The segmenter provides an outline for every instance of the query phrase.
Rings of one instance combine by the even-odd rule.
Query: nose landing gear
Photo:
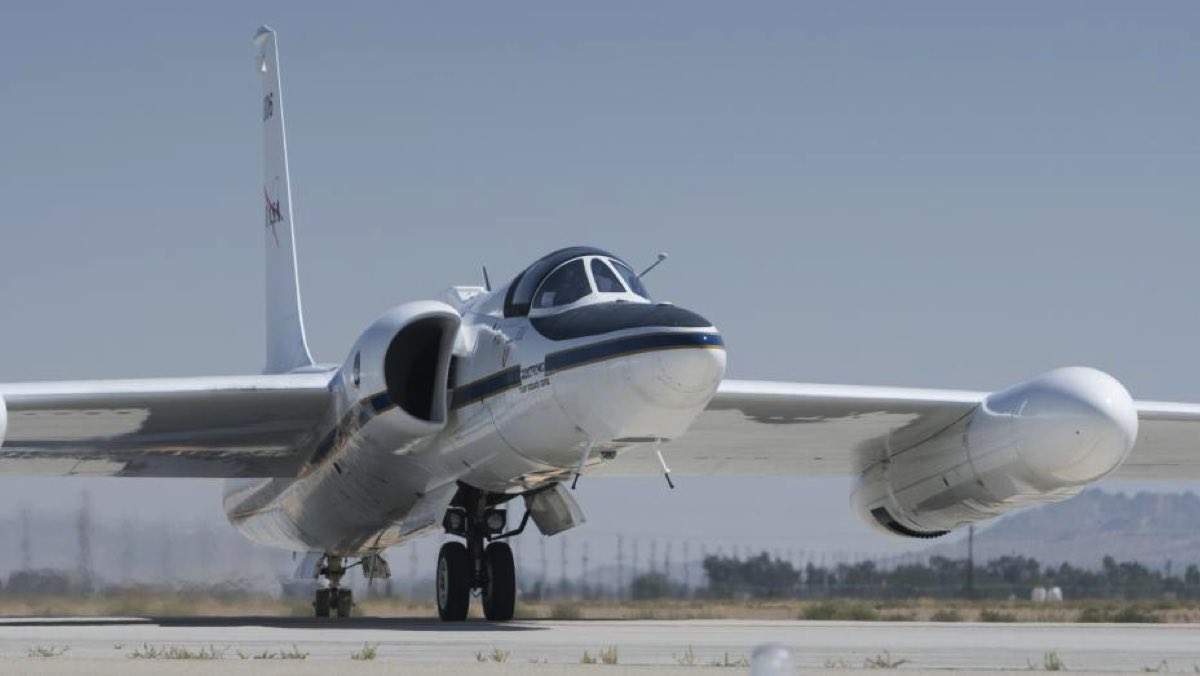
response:
[[[313,605],[316,617],[322,618],[329,617],[334,614],[339,618],[345,618],[350,616],[353,605],[352,590],[340,588],[341,579],[346,571],[343,557],[339,556],[325,555],[320,563],[318,571],[320,576],[328,580],[329,587],[316,590]]]
[[[357,563],[346,566],[345,557],[327,554],[321,556],[312,569],[314,577],[324,579],[328,586],[316,590],[313,605],[315,617],[326,618],[333,616],[340,618],[346,618],[350,616],[354,606],[352,590],[341,588],[341,581],[348,568],[360,565],[369,585],[373,579],[387,579],[391,577],[390,566],[380,553],[374,553],[363,556]]]

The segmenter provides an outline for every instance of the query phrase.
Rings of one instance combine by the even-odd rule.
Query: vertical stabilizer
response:
[[[259,51],[257,63],[262,80],[263,182],[264,217],[266,248],[266,373],[282,373],[312,365],[312,359],[306,342],[298,283],[292,208],[276,39],[276,33],[264,25],[256,32],[255,41]]]

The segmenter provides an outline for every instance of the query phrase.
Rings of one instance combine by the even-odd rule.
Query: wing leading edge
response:
[[[933,435],[969,414],[989,393],[969,391],[729,380],[723,382],[711,403],[685,435],[664,448],[669,466],[675,473],[698,475],[765,475],[854,476],[887,454],[888,449],[903,450]],[[1200,479],[1200,403],[1136,402],[1140,431],[1131,455],[1114,476],[1123,479]],[[634,451],[597,469],[606,475],[656,475],[661,472],[653,454]]]
[[[306,461],[303,451],[329,407],[331,372],[254,376],[5,384],[0,389],[7,415],[7,426],[0,448],[0,475],[93,475],[161,477],[295,477]]]

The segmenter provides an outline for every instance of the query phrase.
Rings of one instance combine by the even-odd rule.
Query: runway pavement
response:
[[[703,673],[711,662],[737,663],[758,645],[769,641],[789,646],[800,669],[839,672],[864,668],[864,661],[883,656],[905,670],[980,670],[1044,668],[1046,653],[1052,652],[1073,672],[1167,670],[1200,674],[1200,625],[1094,625],[752,621],[537,621],[496,624],[474,622],[452,625],[429,621],[376,619],[328,620],[232,617],[228,618],[0,618],[0,672],[11,673],[282,673],[326,673],[334,664],[353,673],[425,673],[642,673]],[[146,659],[133,656],[148,647],[160,650],[179,645],[192,651],[213,649],[223,656],[219,661]],[[594,655],[607,646],[616,646],[618,665],[579,665],[585,650]],[[306,660],[252,659],[255,655],[289,652],[307,653]],[[375,660],[351,660],[366,645],[377,646]],[[494,654],[507,657],[503,664],[478,662]],[[66,651],[54,657],[30,657],[40,648],[49,653]],[[711,668],[722,673],[745,673],[749,669]]]

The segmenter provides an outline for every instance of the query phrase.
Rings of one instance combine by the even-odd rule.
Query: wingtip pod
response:
[[[893,450],[889,458],[866,469],[851,498],[865,522],[891,533],[909,537],[932,537],[1030,505],[1049,503],[1067,499],[1120,468],[1136,444],[1139,424],[1136,406],[1125,387],[1112,376],[1091,367],[1059,368],[985,397],[969,415],[915,446]]]
[[[980,428],[987,429],[984,417],[997,417],[1005,434],[1015,437],[1017,451],[1035,485],[1044,482],[1052,486],[1089,484],[1109,475],[1123,464],[1135,444],[1138,432],[1138,415],[1132,397],[1120,382],[1105,372],[1090,367],[1066,367],[1052,370],[1022,384],[989,396],[982,406]]]

